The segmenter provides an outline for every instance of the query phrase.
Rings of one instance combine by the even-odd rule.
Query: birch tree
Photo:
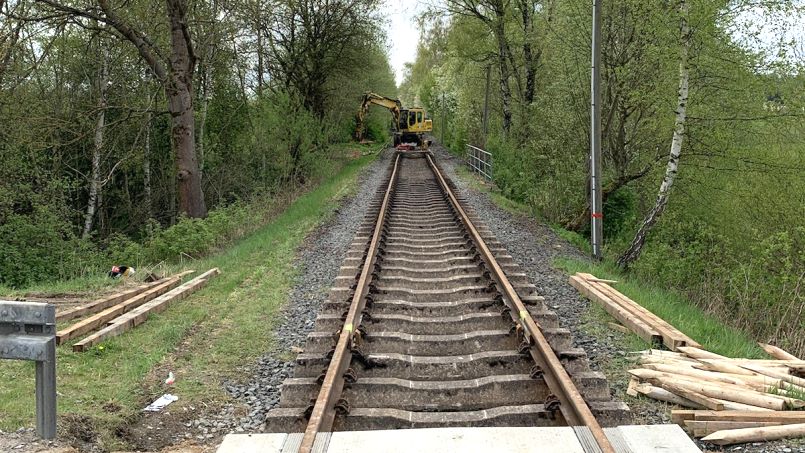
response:
[[[96,80],[97,106],[97,117],[92,151],[91,170],[89,181],[89,193],[83,228],[82,237],[86,239],[89,235],[92,229],[99,193],[103,185],[100,174],[101,168],[102,155],[104,148],[104,142],[105,122],[107,106],[107,92],[109,85],[109,51],[107,46],[99,39],[100,66]]]
[[[653,207],[646,216],[626,251],[617,259],[617,265],[622,268],[626,268],[640,256],[648,234],[666,209],[672,188],[677,175],[686,128],[689,81],[689,55],[691,44],[691,32],[689,24],[689,10],[687,0],[679,0],[678,8],[680,25],[679,87],[675,121],[669,156],[664,177],[659,189],[657,198]]]

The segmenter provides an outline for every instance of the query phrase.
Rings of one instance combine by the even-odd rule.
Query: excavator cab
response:
[[[428,118],[424,109],[420,108],[412,108],[410,109],[401,109],[400,114],[399,125],[398,129],[399,133],[399,138],[395,137],[395,144],[416,142],[418,146],[424,145],[424,133],[432,132],[432,120]]]
[[[355,136],[357,140],[362,141],[365,116],[370,105],[377,105],[388,109],[392,114],[394,118],[393,124],[394,128],[394,146],[409,143],[416,143],[418,147],[427,147],[428,143],[424,138],[424,134],[432,131],[432,120],[428,118],[424,109],[420,108],[403,109],[400,101],[369,92],[366,92],[363,97],[360,108],[356,116],[356,131]]]

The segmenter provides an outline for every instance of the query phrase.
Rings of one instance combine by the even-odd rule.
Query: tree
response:
[[[87,19],[108,25],[117,37],[129,41],[137,50],[142,59],[146,63],[162,86],[166,95],[168,107],[171,117],[171,137],[176,159],[176,178],[178,182],[179,204],[179,211],[195,218],[207,216],[207,208],[202,189],[200,168],[196,153],[195,126],[192,83],[196,64],[196,60],[191,33],[187,21],[187,6],[185,0],[166,0],[165,11],[169,25],[170,52],[165,52],[157,43],[142,30],[135,28],[132,22],[121,15],[125,8],[113,8],[107,0],[97,0],[97,7],[76,8],[54,0],[36,0],[54,11],[79,18]]]
[[[678,6],[680,27],[679,43],[680,47],[679,62],[679,82],[677,106],[674,127],[669,156],[664,177],[660,186],[655,204],[646,216],[629,246],[617,260],[617,266],[624,268],[639,257],[649,232],[665,210],[667,206],[671,189],[676,179],[686,128],[689,87],[689,55],[691,44],[691,30],[689,24],[689,10],[687,0],[679,0]]]
[[[497,46],[497,62],[500,75],[499,84],[502,107],[503,122],[502,124],[504,135],[508,136],[512,122],[512,93],[510,82],[512,75],[512,55],[506,31],[506,17],[510,2],[503,0],[448,0],[446,4],[449,12],[456,15],[472,17],[482,21],[494,36]]]

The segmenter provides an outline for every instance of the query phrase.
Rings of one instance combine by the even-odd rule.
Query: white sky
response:
[[[415,61],[417,44],[419,40],[419,32],[416,21],[416,15],[422,12],[426,7],[425,3],[419,0],[384,0],[384,5],[382,13],[389,22],[390,60],[398,87],[403,79],[404,63]]]

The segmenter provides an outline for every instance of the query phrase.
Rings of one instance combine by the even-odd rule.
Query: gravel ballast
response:
[[[313,329],[319,307],[325,300],[368,206],[384,177],[393,153],[387,150],[379,159],[368,167],[358,179],[356,194],[344,201],[335,215],[307,238],[296,259],[298,275],[287,305],[280,315],[280,321],[272,334],[276,348],[242,371],[249,378],[237,383],[225,383],[226,390],[235,400],[214,416],[205,416],[193,422],[193,428],[198,430],[197,438],[211,440],[227,433],[249,433],[262,431],[266,413],[279,404],[281,383],[292,374],[294,349],[303,347],[308,333]],[[581,296],[567,281],[567,275],[553,265],[555,258],[588,259],[585,254],[557,235],[548,227],[532,219],[506,211],[495,204],[486,193],[476,190],[463,178],[457,175],[456,168],[463,165],[463,161],[434,144],[432,149],[441,167],[454,182],[470,205],[505,247],[546,300],[548,307],[559,315],[561,325],[571,331],[575,345],[586,350],[592,369],[600,369],[608,374],[616,399],[622,399],[627,381],[623,378],[615,378],[599,364],[627,355],[618,339],[619,333],[591,334],[586,325],[591,322],[588,312],[590,302]],[[643,398],[639,405],[632,404],[636,424],[670,423],[667,406]],[[803,448],[776,442],[726,448],[722,451],[758,452],[805,452]]]
[[[386,174],[392,152],[387,149],[358,176],[355,194],[341,201],[341,205],[333,217],[315,230],[305,241],[296,258],[295,266],[298,273],[287,304],[279,315],[280,320],[272,335],[276,347],[252,365],[241,370],[243,374],[251,377],[241,383],[225,383],[225,388],[235,401],[223,407],[217,415],[199,418],[192,423],[198,431],[197,439],[210,439],[229,432],[242,433],[261,432],[267,412],[279,403],[281,383],[292,374],[294,349],[304,347],[307,335],[313,328],[320,305],[324,302],[368,207],[375,195]],[[243,414],[244,404],[248,410]]]

